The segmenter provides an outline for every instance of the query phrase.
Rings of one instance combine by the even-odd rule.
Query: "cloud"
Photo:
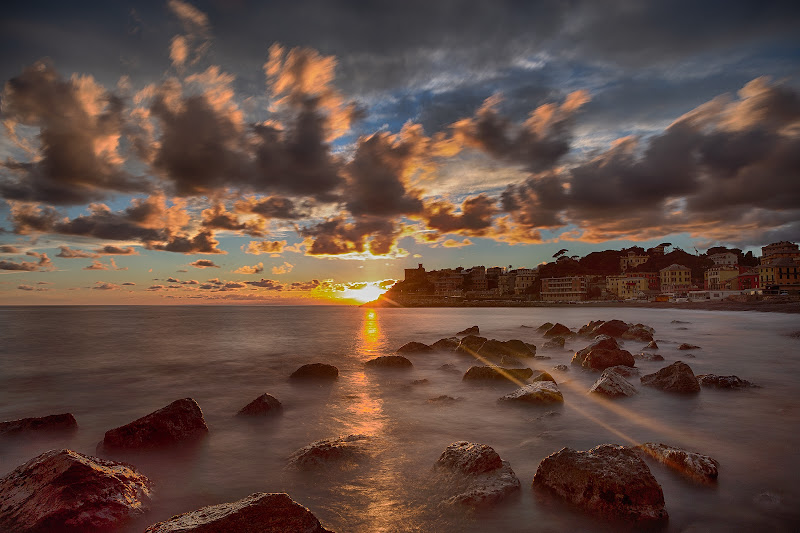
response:
[[[269,290],[279,291],[284,289],[284,285],[278,281],[266,279],[262,279],[259,281],[245,281],[244,284],[252,286],[262,288]]]
[[[492,225],[494,216],[500,212],[496,205],[496,199],[488,197],[485,193],[464,200],[460,207],[460,213],[455,213],[456,207],[448,202],[439,200],[428,202],[425,207],[424,217],[427,227],[441,233],[455,233],[473,236],[483,236],[488,233]]]
[[[275,275],[280,275],[290,273],[295,266],[285,261],[282,266],[277,266],[272,268],[272,273]]]
[[[20,254],[22,253],[21,249],[15,246],[11,245],[1,245],[0,248],[0,253],[9,254]]]
[[[55,256],[62,258],[92,258],[99,257],[97,253],[76,249],[71,249],[67,246],[60,246],[60,252]]]
[[[170,46],[170,57],[175,67],[182,68],[188,63],[195,63],[203,57],[210,47],[210,26],[207,15],[188,3],[177,0],[169,0],[167,4],[170,10],[178,19],[183,27],[185,34],[176,36],[172,40]]]
[[[20,285],[17,287],[19,290],[28,291],[33,291],[36,289],[32,286],[28,285]]]
[[[97,281],[91,288],[95,290],[101,290],[105,291],[110,290],[119,290],[121,286],[108,282],[103,282]],[[123,285],[130,285],[130,283],[126,283]]]
[[[286,239],[281,241],[250,241],[244,253],[255,255],[266,254],[272,254],[277,255],[283,253],[287,243]]]
[[[240,222],[235,213],[228,212],[222,203],[216,203],[210,208],[202,211],[202,226],[209,229],[224,230],[233,231],[252,236],[263,236],[265,232],[265,222],[263,218],[251,218]]]
[[[134,286],[137,284],[133,282],[125,282],[121,284],[124,286]]]
[[[101,262],[97,260],[94,260],[91,264],[83,268],[83,270],[109,270],[109,266],[108,266]]]
[[[304,213],[297,211],[297,207],[292,199],[280,196],[272,196],[265,198],[256,198],[251,196],[235,204],[236,211],[240,213],[250,213],[259,215],[266,219],[270,219],[275,218],[293,220],[303,217]]]
[[[138,252],[132,247],[120,247],[112,245],[107,245],[93,251],[100,255],[138,255]]]
[[[243,274],[256,274],[261,273],[264,269],[263,261],[257,264],[252,266],[243,266],[235,270],[234,273]]]
[[[164,289],[164,286],[162,285],[152,285],[145,290],[153,292],[159,291]]]
[[[372,255],[385,255],[391,252],[399,234],[399,230],[392,221],[381,217],[358,217],[354,222],[348,222],[344,216],[338,216],[324,221],[317,224],[300,229],[301,235],[309,239],[306,253],[310,255],[337,255],[366,252],[367,248]]]
[[[25,254],[27,255],[39,259],[38,261],[23,261],[17,262],[4,260],[0,261],[0,270],[19,271],[46,271],[55,269],[52,263],[46,253],[39,253],[30,251]]]
[[[447,248],[457,248],[474,245],[474,243],[468,239],[464,239],[463,241],[457,241],[453,239],[446,239],[441,245]]]
[[[210,260],[200,259],[188,264],[191,266],[198,268],[221,268]]]
[[[307,291],[313,290],[321,285],[321,281],[315,279],[305,282],[294,282],[289,286],[290,290]]]

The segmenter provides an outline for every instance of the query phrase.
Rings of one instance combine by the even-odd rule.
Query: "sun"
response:
[[[354,300],[360,303],[366,303],[377,299],[381,295],[385,293],[386,289],[382,288],[376,284],[368,283],[362,287],[356,288],[347,288],[342,292],[341,297],[343,299],[347,299]]]

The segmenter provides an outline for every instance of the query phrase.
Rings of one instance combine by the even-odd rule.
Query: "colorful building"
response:
[[[673,264],[659,271],[660,281],[660,289],[662,293],[687,292],[691,287],[691,269],[682,265],[677,264]]]
[[[724,289],[729,280],[737,278],[740,274],[740,270],[738,267],[728,264],[719,264],[704,271],[704,289],[718,291]],[[724,254],[716,254],[720,256]]]
[[[634,251],[628,251],[627,254],[620,257],[620,270],[623,272],[630,268],[637,266],[646,262],[650,259],[648,255],[639,255]]]

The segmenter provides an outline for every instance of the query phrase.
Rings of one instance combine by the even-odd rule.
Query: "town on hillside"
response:
[[[564,249],[553,255],[554,261],[530,268],[472,266],[426,271],[422,264],[405,270],[405,278],[393,286],[385,296],[387,300],[411,302],[417,300],[444,302],[474,300],[569,302],[600,300],[696,301],[721,300],[752,295],[797,296],[800,292],[798,269],[800,265],[800,250],[797,243],[782,241],[763,246],[760,258],[736,248],[714,247],[702,253],[690,254],[675,246],[670,252],[671,243],[664,243],[646,250],[640,247],[594,252],[583,257],[567,255],[568,250]]]

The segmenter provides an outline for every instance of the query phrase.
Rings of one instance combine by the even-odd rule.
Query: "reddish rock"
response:
[[[519,402],[535,404],[542,404],[563,403],[563,396],[557,385],[554,381],[543,380],[534,382],[526,385],[498,399],[501,402]]]
[[[432,347],[426,344],[412,341],[407,343],[395,351],[398,353],[416,353],[427,352],[434,351]]]
[[[540,372],[537,376],[530,380],[531,382],[548,381],[555,383],[556,383],[555,379],[547,372]]]
[[[166,521],[160,522],[147,528],[145,533],[280,533],[288,532],[317,533],[330,533],[308,509],[293,501],[286,493],[255,493],[236,502],[207,506],[192,512],[180,514]]]
[[[478,326],[476,325],[467,328],[457,333],[457,335],[479,335],[480,331]]]
[[[551,494],[588,511],[607,518],[627,520],[634,522],[649,522],[667,519],[668,515],[665,508],[663,492],[644,461],[631,449],[621,446],[604,444],[587,451],[577,451],[566,447],[540,461],[533,481],[533,489]]]
[[[505,343],[494,339],[491,339],[484,342],[477,351],[478,355],[484,358],[499,358],[508,355],[513,355],[510,350],[506,347]]]
[[[700,349],[700,347],[698,346],[686,343],[681,343],[683,344],[679,345],[678,350],[691,350]]]
[[[621,336],[622,339],[628,340],[649,341],[653,341],[654,328],[640,324],[636,324],[634,325],[629,325],[629,328]]]
[[[436,464],[439,467],[444,467],[450,470],[458,472],[465,475],[479,474],[500,468],[502,465],[502,460],[492,447],[482,444],[472,443],[465,441],[459,441],[449,445],[441,455]]]
[[[518,357],[533,357],[536,353],[536,345],[529,344],[517,339],[512,339],[504,342],[504,345],[511,355]]]
[[[598,394],[611,398],[632,396],[637,394],[635,387],[631,384],[619,373],[606,369],[601,376],[592,386],[588,392]]]
[[[652,353],[642,352],[637,354],[633,354],[634,358],[643,360],[656,362],[660,361],[664,361],[664,357],[656,353]]]
[[[369,367],[392,368],[411,368],[413,365],[411,361],[405,357],[397,355],[392,355],[388,356],[382,356],[374,358],[365,362],[365,365]]]
[[[332,365],[323,363],[310,363],[302,366],[290,375],[290,379],[299,380],[336,380],[338,377],[338,368]]]
[[[706,387],[712,387],[728,389],[740,388],[758,387],[751,382],[742,379],[734,375],[722,376],[711,374],[696,375],[699,385]]]
[[[643,443],[635,448],[653,458],[685,476],[700,482],[713,482],[718,478],[719,462],[709,456],[658,443]]]
[[[613,366],[622,365],[632,367],[636,364],[633,355],[629,352],[625,350],[612,350],[600,348],[595,348],[589,352],[583,360],[582,367],[594,370],[603,370]]]
[[[543,333],[545,332],[554,326],[554,324],[550,322],[545,322],[537,328],[537,332]]]
[[[282,406],[281,402],[272,396],[265,393],[254,400],[241,409],[237,414],[241,416],[265,416],[275,414],[282,410]]]
[[[466,335],[460,342],[456,350],[457,351],[464,354],[473,356],[483,345],[483,344],[489,340],[485,337],[473,335]]]
[[[458,346],[460,342],[458,338],[454,337],[440,339],[435,342],[430,346],[432,350],[445,351],[454,351]]]
[[[651,386],[668,392],[685,393],[696,393],[700,391],[700,387],[696,378],[690,366],[680,361],[678,361],[664,368],[655,373],[647,375],[641,377],[641,384]]]
[[[572,334],[572,332],[569,328],[562,324],[556,323],[544,333],[544,337],[555,337],[557,336],[564,337]]]
[[[201,410],[196,401],[190,398],[186,398],[173,402],[165,407],[123,426],[107,431],[103,440],[98,447],[98,451],[104,450],[109,451],[123,449],[145,449],[172,445],[182,442],[196,440],[203,437],[209,432]]]
[[[447,499],[445,503],[466,505],[473,507],[484,507],[497,503],[520,490],[520,482],[507,461],[503,461],[493,448],[483,444],[460,441],[448,446],[434,465],[438,470],[447,472],[462,479],[463,483],[463,491]]]
[[[359,434],[351,434],[351,435],[317,441],[295,451],[289,458],[289,464],[294,467],[303,468],[315,467],[332,463],[356,459],[365,454],[365,443],[371,439],[367,435]]]
[[[524,381],[532,376],[533,370],[529,368],[504,368],[492,366],[472,366],[463,376],[463,381],[478,380],[497,380]]]
[[[657,350],[660,348],[655,340],[651,340],[643,349],[650,349]]]
[[[603,373],[612,372],[617,373],[626,378],[634,376],[638,376],[640,372],[638,368],[622,365],[618,365],[616,366],[610,367],[604,370]]]
[[[621,320],[611,320],[609,321],[605,321],[598,325],[592,330],[591,335],[595,336],[598,335],[607,335],[613,337],[620,337],[629,329],[629,325]]]
[[[65,449],[48,451],[20,466],[0,480],[0,531],[23,533],[67,532],[76,533],[116,530],[132,518],[140,516],[149,509],[152,482],[130,465],[89,456]]]
[[[576,352],[571,361],[571,364],[581,366],[589,352],[597,348],[613,350],[618,350],[620,348],[617,342],[614,338],[607,335],[600,335],[595,338],[593,342],[584,348]]]
[[[30,432],[47,432],[70,431],[77,429],[77,423],[74,417],[71,413],[63,413],[65,414],[52,415],[41,417],[26,418],[10,421],[0,422],[0,435],[12,435]]]
[[[543,349],[550,350],[556,350],[563,349],[565,345],[565,338],[562,336],[556,336],[546,342],[542,347]]]

